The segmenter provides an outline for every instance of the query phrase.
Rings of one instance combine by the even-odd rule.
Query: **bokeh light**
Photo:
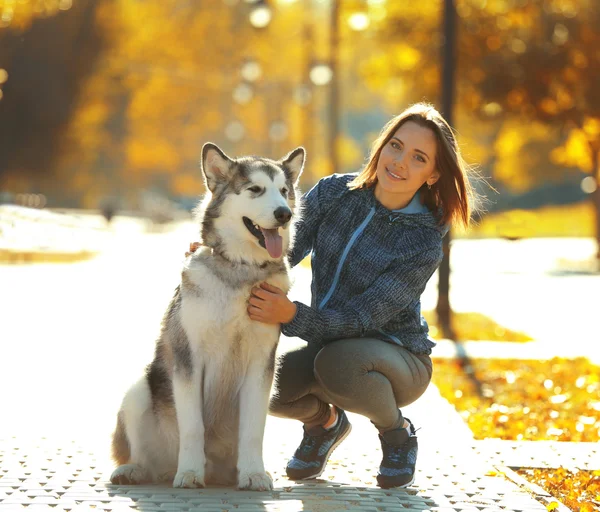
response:
[[[361,31],[365,30],[369,27],[370,23],[369,17],[366,13],[358,12],[359,13],[354,13],[349,17],[348,22],[351,29],[357,31]]]
[[[316,85],[320,86],[329,84],[333,77],[333,71],[329,65],[325,64],[317,64],[311,68],[309,76],[311,81]]]

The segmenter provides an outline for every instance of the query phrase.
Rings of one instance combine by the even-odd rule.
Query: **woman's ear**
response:
[[[439,180],[440,176],[440,174],[438,170],[436,168],[432,173],[430,177],[428,178],[426,182],[428,186],[432,186]]]

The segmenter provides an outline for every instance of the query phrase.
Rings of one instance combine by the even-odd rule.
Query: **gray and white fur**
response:
[[[296,149],[278,161],[257,157],[230,158],[214,144],[208,143],[203,146],[201,165],[208,192],[196,212],[203,246],[186,259],[179,284],[164,316],[153,360],[147,367],[145,375],[127,391],[119,411],[112,444],[113,457],[118,466],[111,476],[112,483],[133,484],[173,480],[173,486],[191,488],[213,485],[237,485],[240,489],[267,490],[272,488],[272,479],[265,470],[262,456],[264,431],[274,371],[275,353],[279,338],[279,326],[250,320],[247,310],[251,287],[265,281],[287,292],[290,286],[289,268],[285,257],[293,237],[293,221],[297,214],[297,182],[303,168],[305,153],[303,148]]]

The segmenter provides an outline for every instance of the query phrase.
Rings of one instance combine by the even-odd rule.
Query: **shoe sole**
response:
[[[382,489],[400,488],[406,488],[410,486],[415,482],[416,475],[416,471],[415,469],[415,474],[413,474],[411,481],[401,485],[386,485],[386,482],[380,482],[378,478],[378,483],[379,487],[384,488]]]
[[[338,439],[331,447],[328,453],[326,458],[327,462],[323,466],[319,472],[313,475],[292,479],[295,481],[302,481],[306,480],[315,479],[319,477],[324,471],[326,467],[329,458],[337,446],[343,442],[350,433],[352,429],[352,425],[348,422],[348,428],[342,436],[338,438]]]

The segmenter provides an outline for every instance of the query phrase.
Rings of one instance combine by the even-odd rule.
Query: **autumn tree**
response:
[[[599,71],[598,32],[600,8],[590,1],[574,2],[567,0],[524,2],[517,0],[484,3],[474,0],[457,0],[457,68],[455,73],[457,93],[454,124],[468,160],[490,170],[492,184],[498,183],[508,192],[520,193],[547,181],[564,179],[564,167],[573,166],[590,172],[598,172],[598,138],[600,134],[598,110]],[[441,31],[442,6],[440,2],[386,4],[385,16],[373,6],[373,30],[380,46],[360,64],[363,79],[382,96],[404,104],[425,100],[441,106],[440,57],[443,35]],[[597,209],[599,191],[594,194]]]
[[[473,64],[469,72],[472,108],[483,116],[503,114],[528,127],[528,131],[543,130],[542,126],[554,126],[561,130],[563,143],[550,152],[550,160],[557,166],[578,168],[588,173],[595,182],[589,187],[596,214],[596,235],[600,260],[600,94],[600,6],[591,0],[572,1],[562,0],[527,2],[514,2],[509,6],[476,10],[472,2],[463,1],[459,10],[469,42],[460,48]]]
[[[298,87],[306,86],[307,46],[303,42],[305,12],[300,4],[286,5],[277,10],[268,26],[258,29],[249,22],[250,4],[229,5],[225,2],[188,3],[172,0],[161,2],[115,0],[113,7],[99,9],[97,22],[109,43],[86,87],[71,121],[68,137],[70,150],[65,156],[63,170],[66,181],[78,183],[82,194],[86,194],[93,182],[105,193],[135,194],[139,190],[153,187],[177,197],[194,197],[203,191],[198,161],[201,145],[209,139],[233,155],[255,153],[277,158],[301,143],[309,136],[303,116],[304,105],[296,100]],[[103,183],[95,173],[99,168],[107,178]],[[83,202],[93,206],[94,197],[89,197]]]
[[[0,174],[4,190],[44,190],[55,187],[53,171],[62,149],[62,141],[86,77],[90,74],[103,46],[103,36],[95,30],[94,19],[97,4],[92,0],[80,0],[72,8],[70,2],[49,0],[44,2],[24,0],[17,2],[0,1]]]

